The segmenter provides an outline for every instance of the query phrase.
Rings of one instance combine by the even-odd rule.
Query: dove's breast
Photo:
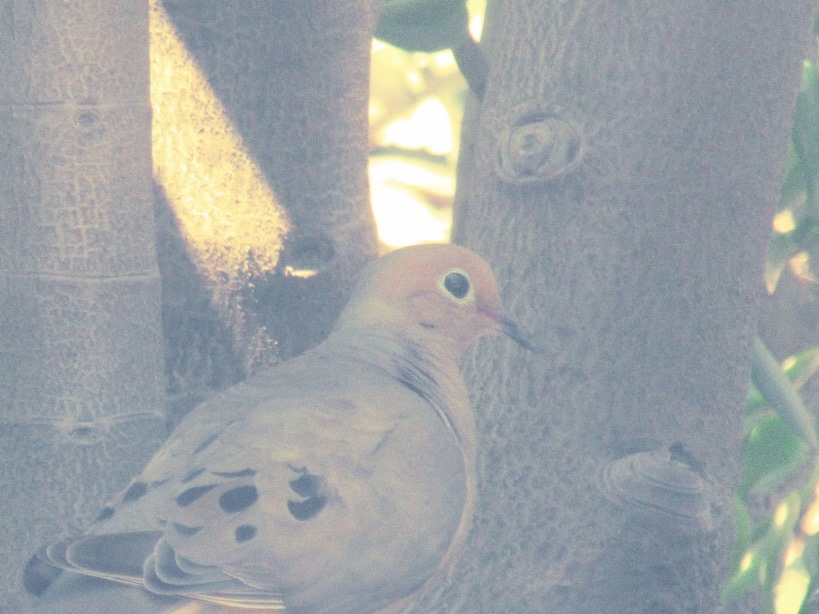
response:
[[[434,408],[405,387],[391,388],[387,399],[379,389],[379,381],[370,381],[372,392],[366,404],[349,402],[344,416],[345,428],[316,427],[309,430],[323,436],[315,447],[324,451],[294,468],[305,473],[288,475],[289,490],[280,486],[266,491],[272,500],[264,502],[265,493],[261,494],[260,505],[283,511],[289,503],[289,514],[276,514],[276,534],[288,536],[288,542],[269,543],[272,567],[263,573],[279,579],[284,601],[293,611],[365,612],[413,592],[433,574],[448,551],[461,522],[467,498],[467,467],[455,434]],[[309,512],[301,521],[292,512],[302,509]],[[335,399],[344,404],[343,390],[337,390]]]

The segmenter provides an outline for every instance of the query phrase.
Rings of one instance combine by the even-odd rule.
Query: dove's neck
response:
[[[331,337],[332,342],[344,347],[345,354],[370,366],[386,371],[389,376],[429,403],[459,442],[465,454],[473,456],[475,444],[475,425],[464,382],[459,368],[457,355],[433,339],[413,338],[382,326],[357,326],[349,324],[335,330]]]

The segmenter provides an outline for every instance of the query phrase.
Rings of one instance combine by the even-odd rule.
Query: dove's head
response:
[[[354,297],[342,316],[341,321],[357,320],[374,322],[393,329],[395,333],[416,341],[439,339],[460,353],[472,345],[481,335],[494,332],[505,334],[523,346],[534,350],[527,336],[504,312],[496,279],[488,263],[472,251],[460,246],[448,244],[427,244],[403,248],[390,253],[375,261],[365,270]]]

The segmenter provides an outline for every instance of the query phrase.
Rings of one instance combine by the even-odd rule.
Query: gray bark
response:
[[[36,547],[64,533],[76,533],[119,484],[139,470],[160,439],[166,423],[157,411],[161,386],[159,290],[150,206],[147,87],[148,8],[98,2],[80,6],[15,5],[0,12],[5,36],[2,84],[27,85],[26,66],[42,69],[46,95],[9,93],[2,99],[15,101],[3,114],[3,174],[16,180],[3,213],[3,326],[20,340],[2,354],[3,394],[23,407],[23,427],[46,430],[43,458],[34,463],[29,452],[16,454],[3,478],[10,491],[2,499],[52,512],[47,519],[3,509],[9,536],[25,536],[25,545],[10,541],[6,567],[16,592],[23,564]],[[275,257],[260,259],[253,247],[228,234],[199,254],[178,227],[175,210],[159,184],[159,265],[163,280],[162,305],[171,390],[179,395],[172,409],[184,411],[210,387],[231,383],[259,365],[294,355],[323,338],[348,295],[355,272],[377,249],[367,194],[366,154],[368,59],[374,15],[369,2],[251,2],[235,4],[168,2],[173,24],[212,86],[274,194],[286,223],[264,220],[273,231],[264,249]],[[50,249],[72,266],[68,281],[81,277],[83,291],[72,297],[60,287],[64,273],[47,268],[44,275],[23,259],[49,253],[42,243],[13,243],[42,197],[27,192],[41,189],[59,161],[78,188],[142,201],[132,211],[89,213],[68,206],[64,225],[89,243],[76,246],[72,234]],[[82,371],[79,391],[106,408],[113,405],[148,418],[148,428],[126,430],[132,419],[103,420],[71,399],[55,436],[48,416],[30,427],[29,410],[71,393],[71,383],[46,371],[57,368]],[[183,97],[203,95],[154,76],[154,99],[171,98],[170,105],[153,109],[174,116]],[[159,168],[172,156],[197,155],[190,140],[168,144],[169,134],[158,134],[153,151]],[[212,183],[200,198],[217,202],[224,191],[206,167],[201,176],[173,176],[176,182]],[[127,607],[132,590],[118,586],[102,595],[105,611]],[[93,149],[110,175],[74,176],[89,169],[79,144]],[[30,145],[32,127],[17,118],[48,116],[64,104],[69,110],[43,126]],[[43,328],[36,300],[43,301],[47,325],[57,319],[78,329],[75,337]],[[64,576],[59,582],[60,592],[82,599],[88,585]],[[79,440],[79,460],[64,456],[61,442]],[[41,146],[54,132],[62,141],[54,156]],[[44,218],[31,236],[48,236],[53,218]],[[56,209],[64,195],[60,184],[45,202]],[[110,128],[100,122],[114,109],[120,123]],[[80,484],[68,474],[79,468],[89,483]],[[73,106],[100,104],[88,113],[77,113]],[[309,269],[319,273],[308,279],[290,273]],[[147,368],[154,379],[147,384],[136,371]],[[34,334],[41,336],[46,352],[30,342]],[[26,468],[37,475],[11,483]],[[31,368],[42,353],[46,359],[44,368]],[[98,348],[95,335],[114,337]],[[31,277],[27,295],[16,289]],[[120,67],[119,51],[133,63]],[[105,136],[120,147],[98,145]],[[193,129],[206,132],[212,127],[206,122]],[[100,429],[109,437],[96,443]],[[102,393],[122,396],[97,400]],[[134,95],[142,105],[134,113]],[[140,181],[129,175],[137,167]]]
[[[0,255],[0,469],[0,533],[0,611],[21,611],[21,572],[26,561],[41,543],[78,530],[95,515],[102,500],[129,479],[163,438],[160,287],[155,248],[150,175],[150,113],[148,101],[148,11],[143,2],[90,0],[81,2],[5,2],[0,10]]]
[[[232,383],[259,367],[295,356],[324,338],[351,291],[351,285],[363,263],[376,254],[377,244],[369,202],[366,163],[370,42],[374,25],[374,10],[369,0],[297,2],[254,0],[233,3],[180,0],[152,8],[165,11],[178,36],[205,77],[275,199],[266,209],[257,209],[242,223],[270,228],[269,236],[250,242],[230,231],[221,233],[219,244],[205,250],[186,242],[177,220],[197,212],[202,203],[160,201],[159,220],[160,265],[164,282],[165,329],[169,347],[169,375],[181,412],[200,397],[203,389]],[[184,107],[209,108],[208,93],[195,90],[174,68],[153,73],[152,97],[164,116],[178,114],[183,136],[155,135],[154,160],[158,169],[174,170],[175,159],[210,155],[212,123],[191,126]],[[216,186],[218,194],[203,194],[225,209],[237,208],[225,186]],[[198,177],[191,169],[181,176],[164,173],[166,181],[209,184],[213,177]],[[306,270],[319,272],[308,279],[291,273]],[[155,49],[161,49],[162,41],[155,39]]]
[[[762,264],[779,186],[802,57],[808,51],[812,2],[726,4],[696,1],[659,4],[521,0],[490,3],[482,45],[490,67],[484,100],[472,102],[464,124],[454,238],[486,255],[496,268],[512,314],[536,332],[548,352],[539,358],[502,343],[484,349],[470,365],[480,436],[478,519],[450,585],[418,609],[511,612],[715,612],[732,538],[730,495],[737,481],[742,434],[741,411],[748,380],[748,357],[762,285]]]

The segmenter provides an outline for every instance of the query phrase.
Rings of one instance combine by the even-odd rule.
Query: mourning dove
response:
[[[498,331],[530,348],[527,338],[502,309],[497,283],[488,264],[472,251],[453,245],[424,245],[400,249],[371,263],[329,337],[316,348],[278,367],[265,370],[211,398],[188,413],[150,462],[104,509],[85,535],[50,544],[26,568],[27,587],[41,593],[47,584],[45,563],[81,574],[136,587],[149,611],[172,611],[181,604],[196,602],[269,611],[358,613],[405,608],[424,586],[445,574],[466,537],[474,511],[476,438],[474,418],[458,363],[464,352],[483,334]],[[52,613],[63,603],[90,614],[94,611],[67,588],[64,573],[62,593],[53,587],[44,596]],[[111,582],[83,580],[85,592],[111,590]]]

